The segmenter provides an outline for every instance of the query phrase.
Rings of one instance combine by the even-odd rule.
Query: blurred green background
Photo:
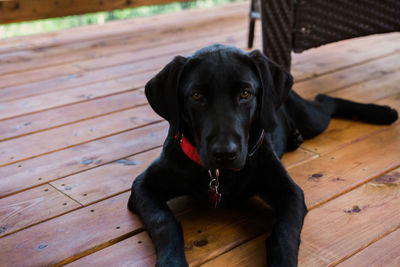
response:
[[[173,3],[164,5],[146,6],[135,8],[103,12],[92,13],[83,15],[70,16],[59,18],[45,19],[28,22],[5,24],[7,25],[0,25],[0,38],[5,38],[24,35],[54,31],[62,29],[74,27],[91,24],[102,24],[108,21],[115,20],[147,16],[156,14],[180,11],[186,9],[211,7],[224,4],[231,2],[236,2],[242,0],[196,0],[196,1],[177,3]]]

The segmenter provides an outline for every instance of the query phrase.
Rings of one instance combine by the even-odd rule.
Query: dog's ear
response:
[[[248,54],[254,63],[258,73],[262,88],[261,97],[260,119],[261,125],[265,131],[271,130],[275,128],[277,123],[276,120],[276,112],[288,96],[293,84],[293,77],[288,73],[258,50],[254,50]]]
[[[156,113],[165,119],[170,123],[170,129],[173,133],[177,133],[179,129],[179,124],[180,118],[179,111],[178,90],[180,75],[187,60],[185,57],[177,56],[169,63],[155,76],[145,85],[145,94],[150,105]]]

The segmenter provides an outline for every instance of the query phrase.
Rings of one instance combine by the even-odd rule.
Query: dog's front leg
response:
[[[298,258],[298,250],[300,242],[300,235],[307,209],[304,200],[304,194],[300,187],[293,181],[276,155],[270,155],[268,164],[270,172],[264,176],[269,178],[262,181],[264,190],[263,188],[259,195],[275,210],[275,221],[271,233],[268,237],[266,242],[267,246],[267,261],[269,267],[297,266]]]
[[[185,258],[184,247],[183,233],[181,224],[169,208],[165,201],[171,197],[165,197],[165,193],[149,185],[150,183],[144,182],[147,177],[145,173],[138,176],[135,180],[132,187],[132,192],[128,204],[128,208],[139,215],[155,246],[157,257],[156,267],[179,267],[188,266]]]

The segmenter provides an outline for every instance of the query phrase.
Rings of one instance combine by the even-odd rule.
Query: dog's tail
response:
[[[328,113],[333,117],[338,117],[347,118],[369,123],[378,124],[390,124],[398,119],[398,114],[396,110],[389,107],[390,106],[385,106],[373,104],[364,104],[351,101],[339,98],[332,97],[322,94],[316,95],[315,101],[321,104]]]

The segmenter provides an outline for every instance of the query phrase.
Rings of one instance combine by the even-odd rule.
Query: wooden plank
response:
[[[163,120],[147,105],[135,108],[126,110],[125,111],[114,113],[90,120],[77,123],[37,133],[6,141],[0,143],[0,166],[3,166],[41,155],[50,153],[55,151],[85,143],[96,139],[101,138],[148,125]]]
[[[193,266],[197,266],[204,262],[213,258],[220,254],[225,252],[255,237],[264,232],[271,230],[273,218],[272,212],[261,200],[255,199],[251,200],[233,209],[201,209],[179,216],[183,226],[185,242],[185,251],[188,262]],[[251,201],[258,200],[255,202]]]
[[[261,233],[270,229],[272,220],[272,213],[260,199],[253,199],[235,209],[213,209],[202,207],[197,207],[191,212],[185,213],[179,217],[184,229],[185,249],[186,256],[190,266],[197,266],[204,262],[236,246]],[[69,265],[70,266],[83,266],[95,263],[96,266],[107,266],[112,260],[114,265],[121,266],[125,265],[134,266],[137,258],[142,261],[143,257],[133,252],[133,248],[137,247],[137,237],[132,237],[122,242],[83,258]],[[150,266],[154,265],[155,261],[154,249],[151,245],[151,240],[147,238],[141,240],[145,245],[146,249],[139,252],[146,254],[145,262]],[[116,253],[120,256],[115,258]]]
[[[163,142],[168,130],[168,123],[162,122],[122,133],[58,151],[56,152],[44,155],[0,168],[0,196],[4,196],[22,190],[49,182],[53,180],[117,160],[160,146]]]
[[[126,205],[129,196],[129,192],[98,203],[89,207],[83,208],[31,227],[0,239],[0,245],[2,248],[0,255],[2,262],[7,266],[46,266],[57,263],[63,260],[102,245],[108,242],[116,242],[114,240],[136,232],[141,229],[141,224],[138,218],[127,210]]]
[[[119,51],[115,53],[91,59],[84,60],[74,63],[74,66],[88,70],[109,67],[114,65],[130,63],[134,61],[142,60],[144,59],[149,60],[160,56],[167,55],[173,56],[184,53],[185,55],[189,55],[203,47],[217,43],[220,43],[228,45],[244,47],[243,41],[247,35],[247,30],[243,30],[243,27],[237,27],[233,28],[231,25],[231,21],[222,21],[225,23],[218,23],[218,25],[202,25],[202,27],[211,26],[214,30],[203,36],[199,34],[181,33],[186,35],[184,40],[177,40],[178,43],[167,43],[162,45],[162,49],[157,49],[157,47],[153,47],[132,51]],[[230,32],[226,33],[226,31],[235,31],[235,35]],[[172,39],[174,36],[168,36],[167,39]],[[201,33],[208,30],[206,29],[202,29]],[[193,29],[195,33],[200,29]],[[215,31],[215,27],[220,31]],[[226,30],[225,24],[228,26]]]
[[[71,64],[64,64],[66,65],[52,67],[51,70],[47,69],[35,69],[27,71],[21,74],[19,73],[13,73],[1,76],[0,85],[0,89],[20,84],[32,82],[40,80],[45,80],[54,77],[61,76],[65,76],[74,73],[80,73],[82,70],[82,68],[75,66]]]
[[[51,185],[77,201],[81,204],[85,206],[111,196],[118,194],[131,188],[134,178],[142,172],[160,153],[162,149],[158,148],[126,158],[95,168],[60,179],[51,183]]]
[[[299,256],[300,266],[324,266],[336,264],[345,258],[360,250],[386,233],[392,231],[400,226],[399,221],[400,215],[397,211],[400,204],[400,184],[399,173],[400,169],[397,169],[353,190],[346,194],[329,202],[322,206],[311,211],[306,217],[302,233],[302,242],[300,247]]]
[[[106,96],[118,93],[132,90],[132,86],[135,86],[135,78],[126,78],[128,79],[112,80],[93,84],[88,86],[72,88],[61,91],[58,91],[46,94],[38,95],[15,100],[0,104],[0,109],[4,111],[0,116],[0,120],[17,117],[22,115],[49,109],[70,104],[86,102],[88,100]],[[141,104],[148,103],[143,94],[143,89],[135,91],[136,97],[135,102]]]
[[[310,49],[306,50],[301,53],[292,53],[292,66],[295,65],[300,67],[300,65],[307,65],[314,61],[319,62],[314,67],[314,71],[318,71],[317,69],[320,64],[325,64],[325,58],[331,61],[331,58],[335,58],[335,55],[330,54],[340,53],[338,54],[344,53],[348,54],[350,57],[354,54],[363,53],[370,53],[367,50],[376,48],[376,43],[381,42],[385,44],[388,42],[390,43],[395,42],[400,38],[400,34],[396,32],[391,33],[371,35],[349,39],[343,40],[336,42],[330,43],[320,46],[316,49]],[[294,72],[301,71],[301,68],[295,68]],[[335,53],[331,52],[335,49]],[[345,60],[348,61],[349,57]]]
[[[336,266],[340,267],[348,267],[357,266],[361,267],[374,266],[400,266],[400,229],[398,229],[393,232],[372,244],[358,253],[341,263]]]
[[[66,265],[67,267],[78,266],[76,267],[85,266],[116,266],[117,263],[122,263],[126,266],[136,267],[155,266],[156,258],[154,246],[150,238],[146,232],[144,232],[119,242],[98,252],[97,252]],[[127,253],[127,249],[129,249],[129,253]]]
[[[75,201],[58,191],[50,185],[44,185],[21,193],[0,199],[0,237],[7,235],[32,225],[75,209],[81,207],[81,205]]]
[[[322,46],[320,48],[307,50],[300,54],[294,54],[292,64],[291,73],[295,76],[297,81],[304,80],[340,69],[365,63],[369,61],[383,57],[394,52],[399,52],[398,42],[400,41],[400,33],[393,33],[395,34],[375,35],[347,40],[341,42],[337,42]],[[382,45],[382,49],[376,49],[377,42]]]
[[[306,98],[313,98],[316,94],[332,92],[336,90],[380,77],[386,74],[400,69],[400,53],[393,53],[393,54],[368,62],[364,64],[358,65],[331,73],[313,78],[313,79],[302,81],[294,84],[294,88],[300,95]]]
[[[296,182],[305,192],[306,202],[308,206],[314,206],[322,204],[341,193],[348,191],[357,186],[375,177],[380,174],[393,168],[400,164],[400,124],[398,124],[369,136],[362,140],[332,152],[306,163],[290,169],[289,173]]]
[[[384,98],[391,95],[398,94],[400,90],[398,86],[400,79],[400,71],[396,71],[388,72],[387,75],[371,80],[367,82],[344,88],[339,90],[328,94],[335,97],[341,97],[345,96],[347,100],[348,99],[365,103],[374,102],[378,99]]]
[[[399,112],[399,109],[398,104],[400,101],[400,94],[396,94],[391,96],[390,97],[381,99],[375,103],[382,105],[387,105],[394,108]]]
[[[357,142],[376,132],[386,129],[390,128],[390,126],[375,125],[363,123],[355,121],[342,119],[332,119],[326,131],[320,135],[311,139],[305,141],[301,146],[304,149],[311,151],[320,155],[324,155],[346,146],[354,142]]]
[[[80,0],[79,5],[76,4],[72,1],[37,0],[14,0],[12,1],[3,1],[0,7],[0,24],[42,19],[66,16],[82,14],[93,12],[106,11],[117,9],[132,8],[147,5],[158,5],[182,1],[184,0],[139,0],[135,1],[115,0]]]
[[[91,99],[73,104],[59,107],[55,109],[47,110],[37,113],[28,114],[0,122],[0,141],[1,141],[25,135],[39,131],[43,131],[49,129],[80,121],[89,119],[110,113],[116,112],[135,107],[147,103],[140,91],[135,90],[105,97],[96,98],[91,94],[85,93],[84,95],[92,97]]]
[[[318,157],[319,156],[318,154],[311,151],[306,150],[302,148],[298,148],[297,150],[285,153],[282,158],[282,162],[285,166],[286,168],[290,168],[294,167],[298,165],[314,159]]]
[[[201,265],[205,267],[218,267],[222,266],[237,267],[246,267],[244,266],[253,267],[267,267],[266,248],[265,244],[267,236],[268,235],[264,234],[235,248],[230,251],[215,258]]]
[[[106,81],[116,78],[131,75],[135,73],[141,73],[159,68],[156,62],[168,62],[172,57],[168,55],[152,61],[143,61],[119,65],[108,68],[100,69],[92,71],[83,71],[81,68],[80,71],[72,72],[66,75],[60,76],[55,75],[54,77],[47,74],[32,76],[33,81],[30,80],[31,75],[27,75],[27,79],[23,78],[27,72],[15,74],[20,79],[16,81],[8,81],[4,78],[4,84],[0,85],[4,87],[0,92],[2,97],[2,101],[9,100],[9,98],[5,98],[8,94],[12,94],[12,90],[16,90],[14,98],[18,97],[18,92],[23,90],[27,91],[36,87],[36,91],[25,93],[23,97],[40,94],[44,91],[50,93],[49,86],[53,86],[54,88],[53,92],[61,89],[70,88],[80,85],[87,85],[95,82]],[[47,68],[39,69],[43,72],[51,72],[53,67],[49,67]],[[16,85],[10,85],[6,83],[15,83]],[[13,73],[5,76],[14,75]],[[42,86],[43,88],[37,87]]]
[[[119,66],[119,68],[114,66],[115,74],[108,74],[103,70],[98,70],[90,72],[86,72],[83,76],[74,75],[63,77],[58,77],[53,79],[5,88],[0,90],[0,97],[1,101],[6,103],[10,101],[20,100],[32,96],[48,93],[52,93],[59,90],[63,90],[78,87],[83,91],[91,92],[96,88],[103,93],[96,94],[96,96],[112,95],[111,89],[117,89],[114,93],[120,93],[123,91],[135,89],[139,88],[145,84],[148,79],[152,77],[153,73],[148,72],[139,74],[129,73],[125,66]],[[119,91],[117,84],[126,80],[127,79],[131,79],[131,84],[127,87],[123,86]],[[81,95],[85,95],[85,97],[80,97],[78,101],[82,101],[83,100],[92,93]],[[124,73],[128,74],[124,77],[117,74],[120,73],[125,69]],[[4,111],[3,103],[0,103],[0,110]],[[101,80],[102,74],[107,79]],[[100,90],[104,86],[105,90]],[[131,74],[130,78],[126,77]],[[54,86],[54,90],[50,89]]]

